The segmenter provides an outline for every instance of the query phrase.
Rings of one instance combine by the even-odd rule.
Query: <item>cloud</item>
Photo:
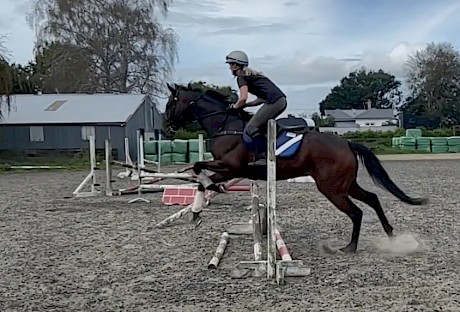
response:
[[[297,6],[299,3],[295,1],[288,1],[284,3],[284,6]]]
[[[307,86],[324,85],[328,86],[336,84],[345,76],[351,72],[364,66],[370,70],[377,70],[381,69],[397,77],[405,77],[404,65],[409,55],[424,46],[420,45],[412,45],[406,42],[398,44],[387,51],[379,51],[365,50],[360,55],[353,57],[338,58],[322,56],[308,56],[303,54],[299,54],[292,58],[284,58],[273,55],[268,55],[264,57],[258,57],[250,58],[250,66],[255,68],[265,73],[277,83],[284,86]],[[199,68],[193,67],[185,67],[181,68],[181,76],[191,80],[195,77],[205,77],[209,81],[226,81],[229,80],[221,76],[228,73],[223,60],[221,63],[213,62]]]
[[[174,82],[185,83],[194,80],[203,80],[210,83],[237,86],[225,63],[225,55],[232,50],[241,49],[248,53],[251,66],[265,73],[284,89],[288,96],[290,110],[317,110],[318,102],[325,97],[332,87],[350,72],[363,66],[375,70],[382,69],[401,79],[405,77],[404,65],[408,55],[425,46],[430,41],[448,41],[460,48],[458,16],[460,9],[460,0],[428,1],[377,1],[331,0],[325,1],[273,0],[203,0],[199,1],[175,0],[167,17],[157,16],[164,26],[171,27],[179,34],[179,63],[175,65]],[[7,45],[17,62],[25,62],[32,57],[34,33],[26,25],[24,17],[31,0],[0,0],[5,16],[20,16],[12,22],[0,20],[0,33],[9,33]]]
[[[294,28],[294,26],[283,22],[279,22],[268,19],[262,19],[238,16],[225,16],[221,17],[197,15],[191,15],[184,12],[176,12],[171,15],[169,22],[173,23],[178,27],[189,27],[193,24],[193,31],[200,34],[200,36],[211,35],[227,35],[250,36],[259,35],[263,33],[274,35],[278,33],[283,33]]]

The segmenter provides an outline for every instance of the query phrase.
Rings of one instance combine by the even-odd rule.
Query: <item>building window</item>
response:
[[[42,126],[30,126],[29,129],[30,141],[33,142],[43,142],[44,140],[44,131]]]
[[[95,127],[93,126],[84,126],[81,128],[82,132],[82,140],[87,141],[88,141],[90,136],[96,137],[95,136]]]

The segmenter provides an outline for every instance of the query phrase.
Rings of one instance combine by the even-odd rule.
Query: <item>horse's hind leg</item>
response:
[[[374,209],[386,233],[389,237],[393,237],[393,227],[389,223],[387,217],[386,217],[380,202],[376,194],[365,190],[358,185],[356,179],[349,189],[349,195],[354,198],[361,201]]]
[[[328,192],[322,192],[336,207],[347,215],[352,220],[353,226],[352,235],[350,243],[345,247],[340,249],[341,251],[346,252],[356,252],[357,247],[359,238],[362,220],[363,213],[361,209],[352,202],[346,193],[338,194],[330,191]]]

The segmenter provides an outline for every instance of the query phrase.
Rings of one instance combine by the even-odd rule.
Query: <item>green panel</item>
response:
[[[189,163],[194,163],[199,161],[199,153],[197,152],[190,152],[189,155]]]
[[[186,154],[176,153],[172,153],[172,162],[175,163],[186,163],[187,159]]]
[[[432,148],[432,152],[435,153],[447,153],[449,150],[447,145],[445,146],[433,145]]]
[[[447,139],[448,145],[454,146],[456,145],[460,145],[460,137],[458,136],[451,136],[453,137],[448,137]]]
[[[162,154],[160,157],[160,162],[163,166],[164,165],[172,164],[172,153],[168,153],[166,154]]]
[[[161,140],[160,142],[161,150],[161,154],[168,154],[172,153],[172,141],[170,140]]]
[[[420,129],[407,129],[406,132],[406,136],[408,137],[412,137],[417,138],[422,136],[422,130]]]
[[[409,137],[405,136],[407,137],[402,137],[398,138],[400,139],[400,145],[415,145],[416,143],[416,139],[413,137]]]
[[[452,145],[448,146],[448,152],[455,153],[460,153],[460,145]]]
[[[417,145],[430,145],[431,143],[431,139],[427,137],[420,137],[416,138],[416,141]]]
[[[144,155],[144,157],[146,160],[153,161],[158,161],[158,156],[159,155],[155,154],[146,155],[148,154]]]
[[[186,155],[187,154],[188,144],[188,140],[181,139],[177,139],[173,141],[173,153],[177,153]]]
[[[212,160],[213,158],[212,153],[210,152],[205,152],[204,155],[204,159],[207,160]]]
[[[158,148],[157,143],[159,142],[155,141],[150,141],[148,142],[144,142],[144,154],[147,155],[157,154],[158,153],[157,146]]]
[[[199,140],[197,139],[189,139],[189,151],[192,152],[198,152],[199,150]]]
[[[416,146],[414,145],[401,145],[400,148],[404,150],[414,150],[414,151],[416,150]]]
[[[424,144],[420,145],[417,145],[417,148],[415,148],[419,151],[431,152],[431,146],[429,145]]]
[[[433,146],[447,146],[447,138],[445,137],[431,137],[431,141]]]

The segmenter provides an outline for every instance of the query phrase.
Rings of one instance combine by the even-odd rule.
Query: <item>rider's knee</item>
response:
[[[246,134],[253,138],[254,137],[260,134],[260,129],[257,127],[253,125],[250,124],[246,126],[245,131]]]

